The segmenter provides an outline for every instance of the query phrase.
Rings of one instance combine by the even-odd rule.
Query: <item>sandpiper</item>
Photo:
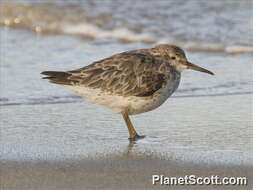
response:
[[[49,79],[50,82],[62,85],[93,102],[110,108],[117,113],[122,114],[128,128],[130,141],[145,137],[138,135],[129,117],[129,115],[139,114],[145,112],[150,111],[158,107],[178,88],[182,71],[186,69],[190,69],[214,75],[212,72],[193,64],[188,61],[183,50],[177,46],[165,44],[161,44],[152,48],[144,49],[139,49],[125,52],[113,55],[110,57],[100,60],[79,69],[64,72],[60,71],[45,71],[40,74],[47,75],[42,79]]]

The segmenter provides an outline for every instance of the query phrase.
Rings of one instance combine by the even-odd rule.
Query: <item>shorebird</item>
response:
[[[152,48],[144,49],[139,49],[116,54],[104,59],[95,62],[87,66],[74,70],[64,72],[60,71],[45,71],[40,74],[47,75],[42,79],[49,79],[50,82],[62,85],[91,101],[98,104],[103,105],[122,115],[128,128],[129,136],[129,140],[135,140],[145,137],[138,135],[129,117],[129,115],[139,114],[145,112],[150,111],[158,107],[165,102],[166,99],[171,96],[174,91],[178,88],[182,70],[190,69],[214,75],[212,72],[189,62],[183,50],[177,46],[166,44],[161,44]]]

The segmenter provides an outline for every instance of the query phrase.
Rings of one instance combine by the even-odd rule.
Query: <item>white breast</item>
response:
[[[110,94],[102,91],[98,89],[94,89],[81,86],[68,86],[66,85],[67,88],[72,90],[82,97],[84,97],[90,101],[97,104],[105,106],[111,109],[115,112],[119,113],[127,109],[129,110],[129,114],[137,114],[145,112],[150,111],[160,106],[178,87],[180,80],[180,74],[177,74],[175,77],[167,81],[166,85],[162,88],[157,91],[153,96],[147,97],[142,97],[130,96],[126,97],[117,95]]]
[[[173,93],[178,87],[180,82],[180,73],[174,76],[176,77],[167,81],[167,84],[162,88],[157,91],[153,96],[144,98],[142,97],[134,97],[133,99],[135,103],[131,103],[130,112],[130,114],[137,114],[142,113],[153,110],[154,109],[158,107],[166,101]]]

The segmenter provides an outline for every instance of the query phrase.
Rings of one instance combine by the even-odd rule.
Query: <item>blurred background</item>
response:
[[[40,160],[55,160],[99,158],[109,157],[120,162],[115,166],[109,162],[116,172],[119,166],[128,170],[130,162],[124,162],[124,159],[148,160],[152,157],[159,163],[155,170],[166,168],[167,163],[163,164],[161,160],[169,160],[169,162],[190,163],[208,165],[233,166],[237,165],[243,175],[247,167],[252,175],[253,157],[253,132],[252,128],[253,118],[253,64],[253,0],[200,1],[196,0],[171,0],[167,1],[163,0],[129,0],[123,1],[103,0],[66,1],[62,0],[38,1],[16,0],[7,1],[3,0],[0,4],[0,121],[1,132],[0,147],[1,161]],[[127,130],[121,117],[102,107],[91,104],[61,87],[42,80],[40,73],[45,70],[72,70],[84,66],[113,54],[132,49],[151,47],[159,43],[168,43],[178,45],[184,49],[189,60],[214,72],[214,77],[191,71],[184,71],[179,89],[160,108],[133,118],[137,131],[148,136],[136,144],[130,146],[127,138]],[[148,162],[138,166],[140,171],[153,165]],[[6,167],[6,179],[12,179],[13,173]],[[103,162],[98,170],[108,165]],[[177,170],[180,175],[185,169]],[[6,180],[7,186],[13,182]],[[25,183],[20,184],[26,189]],[[126,153],[132,156],[125,157]]]

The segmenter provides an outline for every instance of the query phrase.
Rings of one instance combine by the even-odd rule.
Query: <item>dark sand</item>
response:
[[[98,159],[94,160],[90,159],[62,161],[26,161],[22,162],[8,161],[1,161],[1,190],[26,190],[30,189],[37,190],[61,190],[98,189],[118,190],[121,189],[169,189],[173,188],[180,189],[252,189],[253,167],[233,166],[221,166],[217,165],[209,166],[194,164],[187,164],[168,160],[164,160],[152,158],[149,159],[136,156],[130,156],[125,155],[121,156],[116,156],[112,158],[104,159]],[[249,182],[247,186],[235,186],[231,185],[227,186],[215,186],[210,185],[200,186],[202,185],[182,186],[163,186],[159,185],[153,186],[151,182],[152,180],[151,176],[155,174],[170,176],[182,176],[186,175],[207,176],[215,175],[224,176],[246,176]]]

